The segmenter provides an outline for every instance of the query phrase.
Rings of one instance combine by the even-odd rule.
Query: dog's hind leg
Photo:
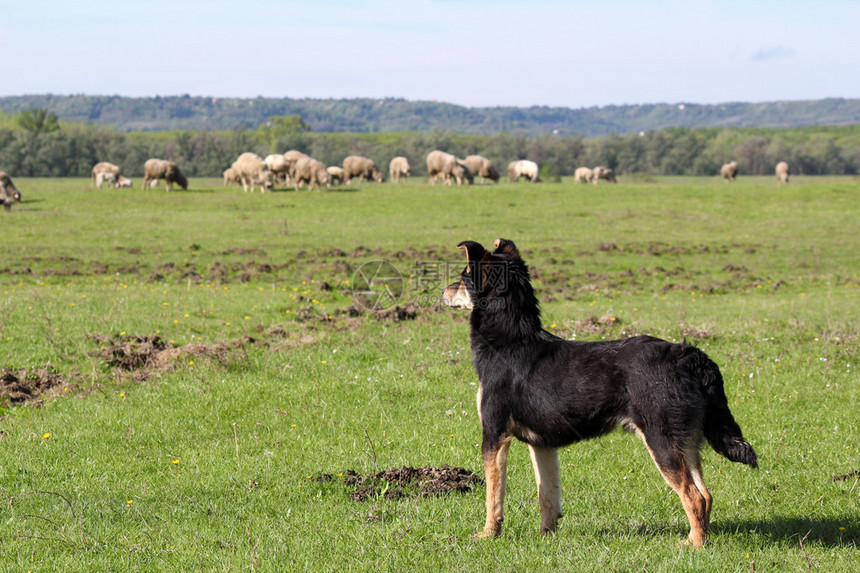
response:
[[[545,534],[554,532],[557,525],[558,519],[562,517],[561,510],[561,500],[558,452],[556,448],[540,448],[529,445],[530,456],[533,464],[538,493],[538,497],[541,514],[541,520],[540,533]]]
[[[654,439],[646,436],[645,441],[653,460],[668,484],[679,496],[690,524],[690,533],[687,542],[698,548],[704,544],[708,534],[711,497],[702,481],[700,464],[691,465],[689,455],[682,447],[663,438]]]
[[[705,522],[709,524],[712,505],[712,497],[704,483],[701,465],[701,457],[697,448],[693,451],[688,453],[687,457],[687,461],[690,468],[694,484],[705,500]]]
[[[483,448],[482,457],[485,470],[486,488],[486,521],[483,531],[475,535],[477,539],[488,538],[500,534],[502,529],[504,497],[506,485],[507,463],[508,452],[512,440],[512,436],[505,436],[496,443],[488,447]]]

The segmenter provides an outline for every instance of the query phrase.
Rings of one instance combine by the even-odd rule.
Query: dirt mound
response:
[[[119,335],[111,338],[98,335],[87,335],[101,346],[95,355],[110,366],[126,372],[133,372],[136,378],[144,379],[153,374],[172,370],[179,361],[191,357],[207,358],[223,365],[229,364],[231,352],[246,343],[254,344],[257,340],[247,337],[233,344],[219,343],[211,345],[198,344],[177,345],[165,342],[159,335],[149,336]]]
[[[67,380],[55,372],[50,365],[40,369],[31,370],[25,369],[16,370],[4,368],[0,372],[0,405],[18,404],[39,398],[44,393],[58,386],[66,385]]]
[[[354,501],[366,501],[371,498],[398,499],[406,497],[419,497],[471,492],[476,485],[484,484],[482,479],[466,469],[445,464],[439,468],[429,466],[417,468],[410,467],[394,468],[365,476],[359,474],[352,470],[342,473],[342,483],[351,491],[347,494]],[[317,477],[317,481],[323,483],[335,480],[331,474],[324,474]]]

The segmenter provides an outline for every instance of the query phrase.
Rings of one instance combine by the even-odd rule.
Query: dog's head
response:
[[[487,304],[488,300],[498,297],[506,292],[515,274],[521,274],[528,282],[528,272],[513,241],[500,238],[495,241],[495,251],[489,252],[479,243],[472,241],[463,241],[457,246],[467,254],[467,264],[460,276],[460,280],[448,286],[443,290],[442,299],[446,305],[458,308],[473,309]]]

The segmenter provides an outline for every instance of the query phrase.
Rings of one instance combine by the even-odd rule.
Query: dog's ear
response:
[[[495,254],[503,254],[515,257],[520,258],[520,254],[516,246],[513,241],[501,238],[497,238],[494,244],[496,248]]]
[[[469,262],[481,261],[488,254],[482,245],[473,241],[463,241],[457,245],[459,249],[464,250],[467,254],[467,258]]]

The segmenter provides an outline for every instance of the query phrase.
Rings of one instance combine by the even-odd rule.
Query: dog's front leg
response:
[[[545,534],[556,531],[558,519],[562,517],[561,510],[560,476],[559,471],[558,453],[556,448],[541,448],[529,445],[530,456],[533,464],[538,492],[538,497],[541,514],[540,533]]]
[[[476,534],[476,538],[482,539],[491,537],[500,534],[502,529],[504,499],[506,483],[507,457],[512,438],[505,434],[497,442],[482,447],[482,455],[486,480],[486,519],[485,526],[482,532]]]

